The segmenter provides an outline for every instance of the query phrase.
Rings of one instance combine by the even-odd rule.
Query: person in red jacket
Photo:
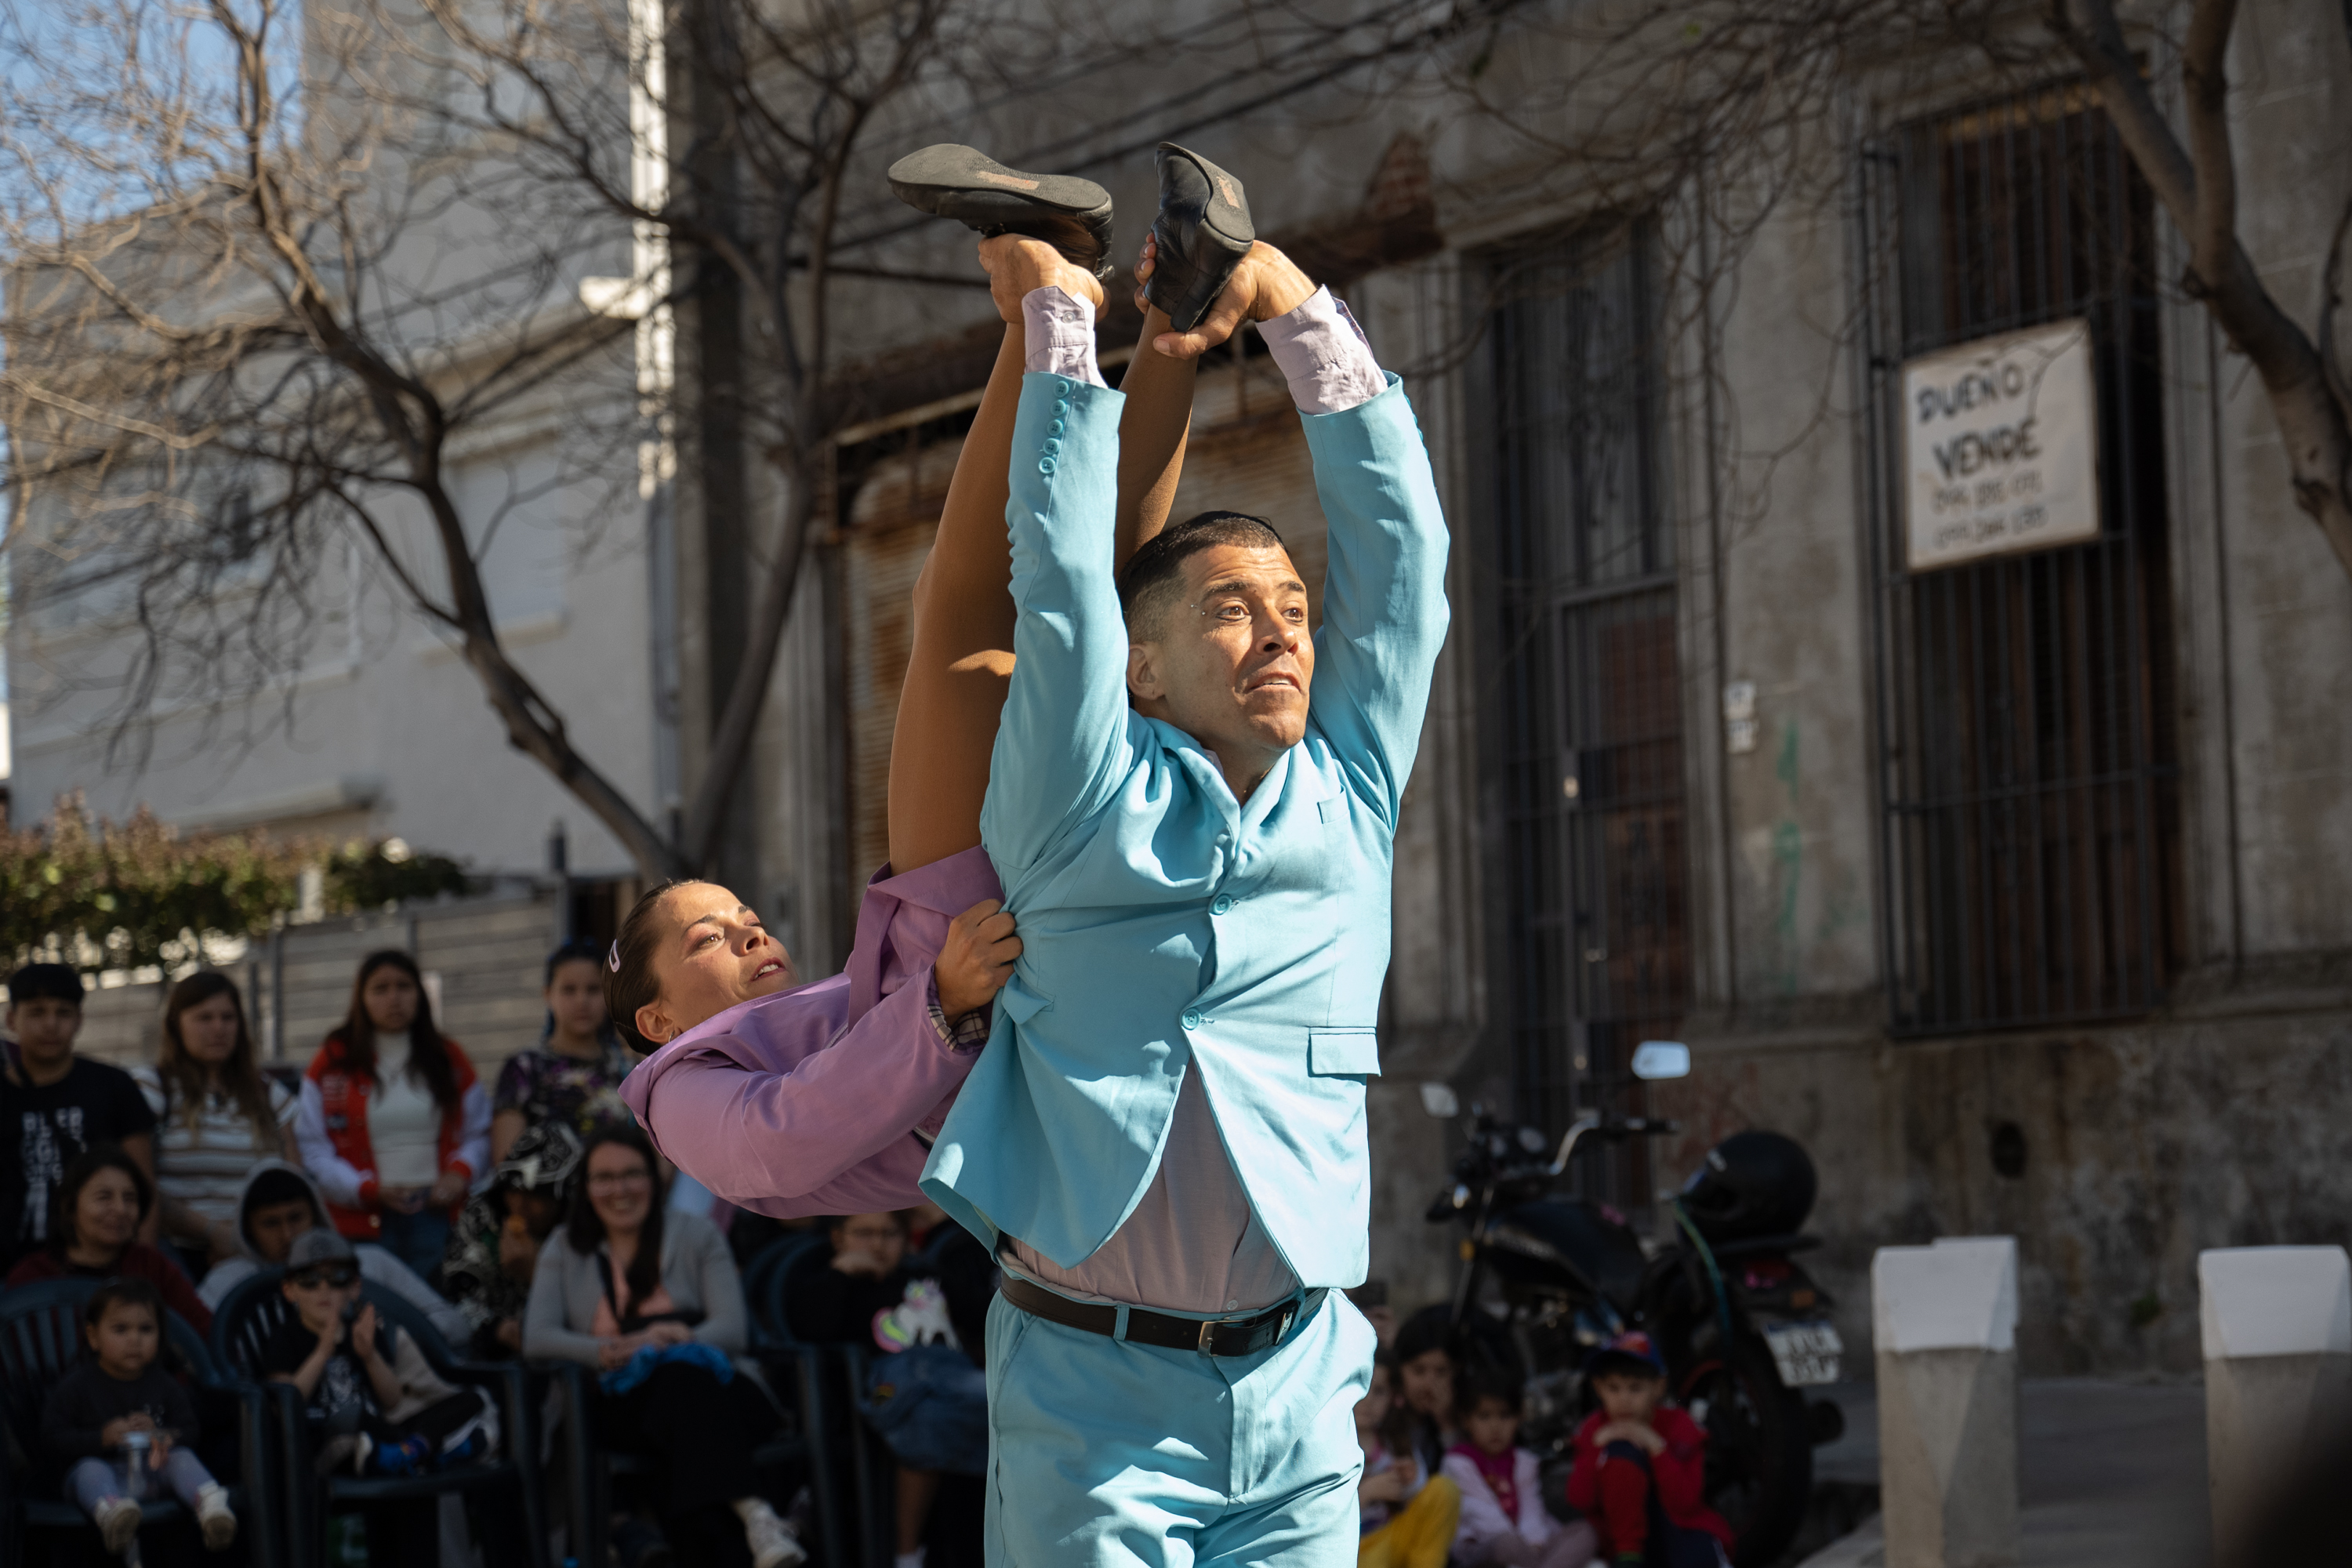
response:
[[[1665,1377],[1664,1364],[1648,1334],[1633,1331],[1618,1336],[1595,1352],[1587,1369],[1588,1382],[1601,1406],[1575,1433],[1573,1464],[1567,1487],[1568,1500],[1595,1525],[1603,1558],[1627,1568],[1724,1568],[1732,1537],[1728,1525],[1704,1502],[1706,1430],[1682,1410],[1664,1405]]]
[[[352,1240],[379,1243],[424,1278],[441,1264],[454,1217],[476,1174],[488,1168],[491,1100],[458,1044],[437,1032],[415,961],[404,951],[386,950],[369,954],[360,966],[346,1022],[326,1038],[301,1083],[295,1132],[303,1164],[324,1194],[335,1230]]]

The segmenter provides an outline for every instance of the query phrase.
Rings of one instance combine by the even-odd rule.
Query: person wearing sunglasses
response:
[[[312,1460],[321,1475],[344,1466],[360,1476],[403,1476],[439,1468],[487,1455],[498,1439],[497,1413],[478,1389],[455,1389],[436,1373],[415,1343],[362,1302],[361,1267],[350,1242],[332,1230],[320,1227],[295,1239],[280,1288],[295,1313],[270,1337],[260,1356],[261,1370],[271,1381],[292,1385],[303,1401]],[[372,1568],[424,1562],[437,1550],[437,1511],[432,1499],[368,1506],[365,1530]]]

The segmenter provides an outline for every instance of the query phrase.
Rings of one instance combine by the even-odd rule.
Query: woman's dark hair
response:
[[[650,1054],[661,1042],[650,1041],[639,1032],[635,1021],[637,1011],[659,999],[659,981],[655,970],[654,959],[666,936],[657,910],[666,895],[682,887],[695,885],[698,879],[666,879],[648,889],[634,904],[621,924],[619,933],[605,957],[604,984],[608,1020],[629,1047],[640,1055]]]
[[[593,1256],[599,1243],[607,1238],[604,1224],[594,1209],[589,1192],[588,1166],[598,1149],[616,1144],[634,1152],[643,1161],[650,1180],[650,1207],[639,1233],[636,1249],[625,1276],[633,1307],[639,1307],[661,1286],[660,1258],[663,1244],[665,1199],[659,1164],[650,1142],[635,1126],[612,1126],[599,1130],[586,1140],[568,1205],[565,1226],[568,1246],[582,1257]]]
[[[154,1205],[154,1189],[148,1175],[120,1144],[110,1141],[92,1143],[67,1165],[53,1198],[47,1247],[52,1256],[62,1259],[76,1243],[75,1218],[81,1191],[100,1172],[112,1168],[129,1174],[137,1194],[140,1224],[143,1225]]]
[[[552,951],[546,961],[542,989],[551,984],[557,973],[564,965],[573,963],[586,963],[596,966],[601,973],[606,958],[606,949],[590,938],[574,938],[562,942]]]
[[[188,1055],[180,1024],[184,1013],[225,995],[229,998],[236,1019],[236,1040],[231,1055],[217,1069],[219,1081],[251,1128],[255,1152],[273,1154],[278,1151],[278,1122],[268,1083],[260,1070],[238,987],[229,976],[218,971],[201,970],[177,982],[170,993],[163,1014],[156,1072],[167,1100],[166,1117],[176,1111],[192,1125],[203,1112],[213,1070]]]
[[[138,1277],[119,1277],[103,1281],[86,1300],[83,1313],[84,1322],[93,1328],[100,1324],[110,1308],[118,1305],[142,1307],[149,1310],[159,1331],[163,1328],[163,1307],[159,1292],[151,1281]]]
[[[398,968],[412,981],[417,991],[416,1009],[410,1026],[410,1072],[425,1087],[445,1115],[455,1111],[460,1100],[456,1074],[446,1042],[436,1026],[421,971],[412,955],[402,950],[381,950],[365,956],[356,973],[346,1019],[331,1038],[342,1041],[344,1066],[351,1073],[375,1080],[375,1029],[365,1007],[364,994],[369,979],[384,968]]]

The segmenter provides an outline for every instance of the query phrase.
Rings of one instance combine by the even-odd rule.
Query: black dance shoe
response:
[[[957,220],[985,236],[1017,234],[1052,244],[1072,264],[1103,279],[1111,275],[1112,200],[1103,186],[1077,176],[1028,174],[1009,169],[968,146],[942,143],[927,147],[898,160],[887,173],[893,194],[919,211]]]
[[[1171,142],[1161,142],[1155,153],[1160,185],[1160,205],[1152,228],[1157,241],[1154,270],[1146,289],[1149,303],[1168,314],[1176,331],[1190,331],[1220,296],[1255,239],[1242,183],[1212,163]]]

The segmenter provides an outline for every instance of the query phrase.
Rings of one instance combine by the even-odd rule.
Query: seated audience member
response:
[[[567,1124],[551,1121],[531,1127],[512,1142],[488,1189],[472,1197],[461,1212],[442,1268],[443,1289],[466,1319],[474,1352],[486,1359],[499,1359],[521,1353],[524,1314],[541,1251],[562,1218],[569,1190],[581,1161],[581,1142]]]
[[[142,1279],[118,1279],[100,1286],[84,1305],[84,1338],[89,1354],[50,1388],[43,1405],[39,1437],[46,1453],[63,1470],[65,1494],[93,1519],[108,1552],[123,1554],[143,1521],[140,1500],[126,1489],[131,1434],[145,1436],[147,1476],[139,1489],[149,1494],[167,1487],[197,1521],[207,1547],[219,1552],[234,1540],[237,1522],[225,1490],[197,1458],[198,1413],[191,1394],[157,1364],[163,1338],[163,1306],[152,1286]]]
[[[310,1452],[299,1458],[289,1456],[289,1468],[298,1477],[306,1467],[323,1476],[343,1468],[361,1477],[415,1475],[488,1455],[498,1439],[497,1411],[478,1388],[453,1388],[436,1373],[413,1341],[363,1303],[360,1268],[350,1241],[331,1229],[320,1228],[299,1236],[290,1249],[281,1289],[294,1310],[262,1349],[259,1369],[272,1381],[293,1386],[302,1402]],[[430,1498],[370,1505],[363,1510],[370,1568],[411,1568],[438,1553],[438,1508]]]
[[[1360,1568],[1444,1568],[1454,1541],[1461,1507],[1461,1492],[1446,1476],[1428,1476],[1412,1456],[1407,1438],[1410,1424],[1394,1394],[1395,1373],[1392,1359],[1384,1352],[1376,1354],[1368,1391],[1353,1410],[1359,1443],[1365,1456],[1360,1486]]]
[[[1459,1362],[1450,1308],[1440,1303],[1417,1311],[1396,1331],[1391,1352],[1405,1450],[1415,1459],[1423,1477],[1437,1475],[1448,1450],[1462,1438],[1454,1424],[1455,1388]]]
[[[279,1160],[265,1160],[248,1174],[237,1200],[236,1225],[240,1254],[215,1266],[205,1274],[197,1292],[208,1308],[217,1310],[232,1290],[261,1269],[284,1266],[297,1237],[330,1224],[325,1204],[309,1173]],[[382,1246],[360,1242],[353,1247],[362,1279],[387,1289],[416,1307],[454,1350],[463,1353],[471,1334],[467,1317],[404,1263]]]
[[[11,1288],[41,1279],[69,1277],[140,1279],[153,1286],[163,1304],[202,1332],[209,1332],[213,1314],[177,1264],[158,1248],[135,1239],[153,1205],[153,1190],[145,1171],[118,1145],[100,1142],[80,1152],[66,1168],[56,1192],[45,1249],[24,1256],[5,1279]]]
[[[634,1120],[618,1089],[634,1062],[607,1020],[604,984],[605,953],[602,945],[575,940],[558,947],[547,961],[543,995],[547,1008],[546,1031],[540,1044],[509,1058],[499,1073],[492,1096],[491,1152],[493,1163],[505,1163],[515,1142],[527,1129],[560,1121],[583,1139],[606,1126],[634,1124]]]
[[[261,1073],[237,988],[228,975],[201,970],[174,984],[166,1002],[156,1062],[131,1072],[155,1120],[154,1159],[161,1239],[175,1248],[194,1277],[243,1251],[236,1227],[238,1198],[250,1171],[261,1159],[296,1157],[291,1126],[298,1104],[294,1092]]]
[[[1521,1386],[1516,1378],[1487,1373],[1465,1381],[1457,1407],[1466,1437],[1446,1454],[1442,1479],[1453,1480],[1460,1495],[1459,1522],[1453,1557],[1464,1568],[1490,1563],[1517,1568],[1585,1568],[1594,1556],[1593,1529],[1581,1519],[1564,1526],[1546,1510],[1541,1495],[1538,1456],[1517,1444],[1521,1415]]]
[[[301,1159],[329,1201],[331,1223],[349,1239],[383,1244],[422,1277],[439,1267],[454,1218],[476,1175],[488,1169],[489,1098],[461,1047],[438,1031],[415,960],[404,951],[386,949],[369,954],[359,967],[345,1022],[328,1037],[305,1073],[296,1127]]]
[[[796,1338],[812,1342],[859,1342],[873,1352],[865,1391],[871,1416],[897,1456],[897,1568],[922,1568],[925,1535],[942,1472],[981,1474],[987,1459],[985,1378],[963,1349],[956,1321],[973,1321],[985,1304],[957,1299],[966,1294],[963,1285],[911,1270],[906,1264],[908,1231],[905,1216],[897,1213],[867,1213],[829,1220],[830,1267],[803,1275],[794,1295],[785,1302],[786,1322]]]
[[[1622,1333],[1593,1353],[1587,1369],[1588,1384],[1601,1407],[1585,1419],[1575,1434],[1567,1500],[1594,1524],[1600,1554],[1628,1568],[1724,1568],[1732,1537],[1727,1522],[1705,1503],[1705,1429],[1686,1413],[1665,1404],[1664,1366],[1646,1332]]]
[[[602,1445],[648,1459],[656,1473],[654,1509],[679,1563],[783,1568],[806,1557],[790,1529],[756,1489],[752,1451],[779,1424],[775,1409],[751,1375],[733,1362],[748,1345],[748,1316],[739,1275],[719,1228],[699,1215],[667,1209],[653,1148],[634,1127],[604,1129],[588,1139],[563,1226],[545,1243],[533,1277],[525,1316],[523,1348],[528,1358],[578,1361],[599,1373],[590,1417]]]
[[[75,1055],[73,1047],[82,1021],[83,987],[77,971],[63,963],[31,963],[10,975],[6,1025],[18,1047],[0,1100],[14,1152],[0,1161],[0,1261],[9,1264],[45,1247],[58,1188],[69,1163],[90,1146],[103,1142],[116,1144],[152,1181],[154,1116],[129,1074],[110,1064]]]

